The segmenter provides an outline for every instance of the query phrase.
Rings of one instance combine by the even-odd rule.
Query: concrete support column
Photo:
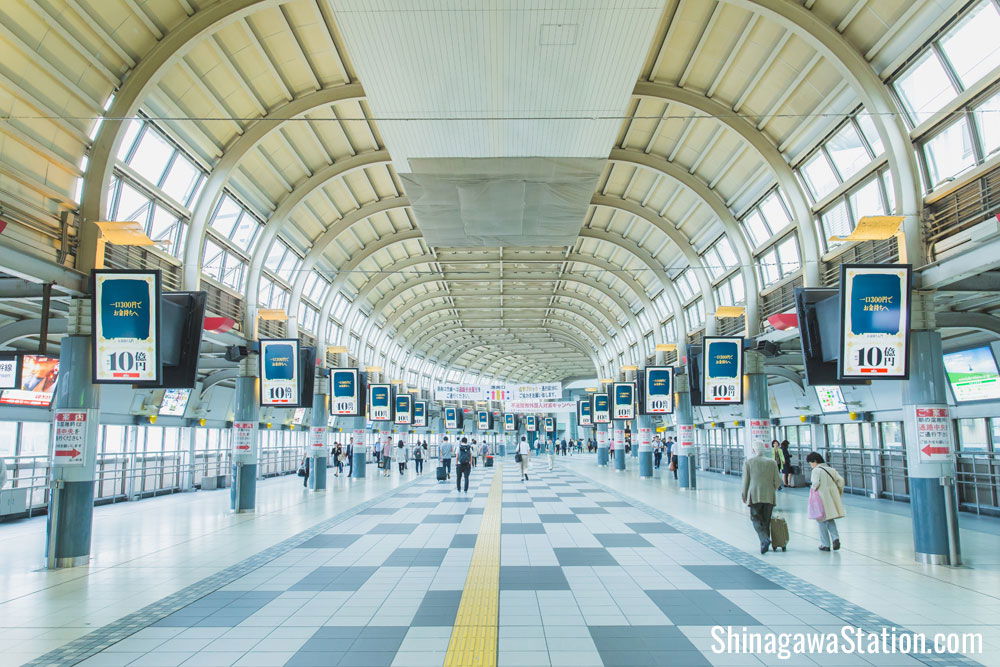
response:
[[[344,418],[344,430],[351,434],[352,449],[350,471],[350,477],[355,478],[365,478],[366,474],[366,458],[367,446],[366,444],[365,417]]]
[[[257,376],[258,360],[251,355],[240,362],[239,376],[236,378],[234,414],[234,422],[252,424],[251,442],[248,450],[233,450],[232,463],[232,482],[230,490],[230,508],[237,513],[249,512],[255,510],[256,488],[259,448],[259,423],[258,380]]]
[[[753,456],[753,450],[754,440],[761,440],[769,448],[771,443],[767,376],[764,370],[764,358],[763,354],[754,350],[747,350],[744,354],[744,406],[745,430],[743,439],[745,459]]]
[[[184,487],[186,491],[191,491],[195,490],[196,476],[197,467],[196,462],[197,445],[196,427],[187,427],[183,429],[187,443],[188,449],[188,462],[185,482]]]
[[[91,383],[91,338],[89,334],[89,300],[74,300],[72,308],[76,311],[76,323],[71,310],[71,334],[62,339],[60,357],[60,375],[54,399],[53,434],[58,424],[76,423],[81,439],[71,447],[83,452],[71,457],[54,456],[50,473],[50,495],[47,519],[46,565],[51,569],[81,566],[89,562],[93,516],[96,464],[99,422],[99,387]],[[61,463],[64,458],[73,462]]]
[[[321,491],[327,489],[327,469],[329,453],[329,444],[327,418],[329,411],[329,378],[323,376],[322,369],[317,366],[310,422],[310,437],[308,445],[311,458],[310,473],[307,483],[309,488],[314,491]]]
[[[614,469],[617,471],[624,471],[626,468],[626,460],[624,431],[625,423],[620,421],[614,421],[613,426],[614,450]]]
[[[597,445],[597,464],[600,466],[609,466],[609,437],[610,425],[606,424],[595,425],[595,430]]]
[[[913,297],[913,329],[910,340],[909,380],[903,382],[902,405],[911,502],[915,558],[920,563],[960,565],[960,551],[957,509],[958,505],[954,483],[956,472],[954,456],[954,435],[948,404],[940,333],[933,330],[933,307],[930,296],[914,292]],[[918,435],[921,427],[928,428],[947,427],[950,444],[948,455],[934,455],[924,450],[928,447]]]
[[[651,416],[641,415],[637,418],[638,434],[633,434],[634,442],[637,442],[636,452],[638,452],[639,474],[640,478],[651,478],[653,473],[652,430],[652,420]]]
[[[675,413],[676,433],[674,451],[678,457],[677,471],[679,487],[683,489],[696,489],[696,461],[697,449],[695,445],[693,411],[690,390],[690,378],[686,375],[675,375],[675,384],[676,398]]]

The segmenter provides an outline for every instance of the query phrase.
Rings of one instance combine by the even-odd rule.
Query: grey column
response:
[[[617,471],[624,471],[626,467],[625,438],[624,439],[625,421],[612,421],[612,427],[614,442],[614,469]]]
[[[595,426],[595,430],[597,445],[597,464],[600,466],[609,466],[609,448],[610,424],[599,424]]]
[[[651,478],[653,474],[652,430],[652,417],[645,415],[639,415],[636,421],[638,433],[633,433],[634,449],[638,452],[639,474],[640,478]]]
[[[350,439],[354,443],[351,456],[350,477],[355,478],[365,478],[366,474],[366,444],[365,417],[344,418],[344,427],[346,432],[350,433]]]
[[[322,368],[317,366],[310,420],[310,429],[308,446],[311,458],[310,473],[307,483],[309,488],[314,491],[321,491],[327,489],[327,469],[329,453],[328,422],[327,416],[329,412],[329,379],[323,376]]]
[[[250,451],[239,453],[233,448],[232,463],[232,483],[230,491],[230,508],[237,513],[249,512],[255,510],[256,487],[259,447],[259,427],[258,380],[257,376],[258,360],[255,356],[249,356],[240,362],[240,375],[236,378],[234,416],[234,422],[248,422],[253,424],[253,440]]]
[[[940,333],[934,330],[933,305],[930,293],[913,292],[912,297],[912,331],[910,340],[909,379],[902,383],[902,399],[915,555],[916,560],[923,563],[960,565],[961,561],[955,488],[954,432],[950,434],[951,452],[945,457],[929,457],[920,451],[922,446],[918,440],[918,419],[944,419],[950,430],[952,425],[948,404]],[[917,408],[925,414],[918,417]]]
[[[683,489],[696,489],[696,461],[697,449],[695,443],[694,421],[690,390],[690,376],[677,374],[675,378],[676,403],[675,410],[676,434],[674,448],[678,458],[677,468],[679,487]]]
[[[754,350],[747,350],[744,355],[744,371],[745,375],[744,390],[744,417],[746,422],[743,440],[745,460],[753,456],[753,439],[760,437],[751,422],[755,420],[770,420],[768,394],[767,374],[764,370],[764,358],[763,354]],[[768,448],[772,438],[768,435],[763,441]],[[768,434],[770,429],[768,424]]]
[[[50,472],[50,496],[47,519],[46,563],[50,569],[78,566],[88,564],[91,546],[99,421],[99,387],[91,383],[92,361],[91,348],[89,298],[72,301],[70,323],[72,333],[62,339],[60,357],[60,375],[54,398],[54,415],[57,421],[59,413],[84,415],[85,423],[81,444],[83,455],[81,463],[64,465],[54,460]]]

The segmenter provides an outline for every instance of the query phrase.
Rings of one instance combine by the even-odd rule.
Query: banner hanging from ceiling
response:
[[[570,400],[562,401],[564,400],[519,400],[505,402],[505,410],[519,414],[534,413],[566,412],[573,413],[576,409],[576,405],[574,401]]]
[[[562,385],[558,383],[543,383],[541,384],[492,384],[488,385],[466,384],[441,384],[436,386],[434,392],[434,399],[444,401],[500,401],[523,400],[556,400],[562,398]]]

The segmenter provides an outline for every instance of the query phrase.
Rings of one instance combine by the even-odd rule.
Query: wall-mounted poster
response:
[[[394,403],[395,408],[394,413],[394,423],[397,425],[410,425],[412,422],[412,398],[409,394],[404,393],[396,395]]]
[[[842,412],[846,412],[847,408],[840,385],[818,385],[814,387],[821,410],[825,413]]]
[[[643,413],[648,415],[669,414],[673,412],[673,369],[669,367],[647,367],[643,374],[643,399],[642,403]]]
[[[611,420],[610,398],[608,393],[593,393],[593,422],[596,424],[609,424]]]
[[[713,337],[705,336],[703,339],[702,400],[704,404],[738,404],[743,402],[743,337]]]
[[[158,413],[161,416],[171,416],[180,417],[184,415],[192,390],[181,388],[165,389]]]
[[[613,418],[616,420],[633,420],[636,416],[636,382],[616,382],[612,384],[612,402]]]
[[[911,265],[891,265],[845,264],[841,266],[840,298],[841,302],[841,342],[838,366],[838,379],[887,379],[896,380],[908,378],[908,358],[910,319]]]
[[[331,397],[330,404],[331,414],[338,416],[360,416],[364,415],[362,386],[359,369],[353,368],[339,368],[331,370],[330,375]]]
[[[389,384],[370,384],[368,388],[368,420],[372,422],[387,422],[392,421],[392,386]]]
[[[162,366],[160,350],[160,271],[105,270],[92,271],[92,290],[93,296],[92,323],[93,383],[120,383],[129,384],[147,382],[158,383],[161,378]]]
[[[425,428],[427,425],[427,402],[422,400],[414,400],[412,404],[413,408],[412,425],[419,428]]]
[[[299,403],[299,380],[300,376],[299,361],[299,339],[261,339],[259,355],[260,363],[260,405],[265,406],[298,407]]]
[[[582,427],[588,427],[593,426],[592,413],[592,406],[589,399],[584,399],[577,402],[577,415],[578,425]]]

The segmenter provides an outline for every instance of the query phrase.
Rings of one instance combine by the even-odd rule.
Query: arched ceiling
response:
[[[365,72],[373,90],[381,90],[409,51],[384,39],[378,59],[358,61],[348,45],[367,55],[382,26],[397,29],[413,17],[409,44],[431,64],[435,35],[475,31],[493,10],[508,13],[512,23],[537,10],[501,0],[484,9],[434,0],[360,10],[354,0],[157,0],[11,0],[0,7],[5,60],[0,69],[0,99],[11,118],[0,125],[0,189],[8,215],[52,225],[60,209],[80,212],[78,268],[84,269],[96,235],[93,222],[108,218],[108,185],[130,116],[146,115],[195,158],[210,175],[190,206],[185,248],[173,253],[184,260],[184,287],[199,287],[205,237],[219,198],[227,188],[266,219],[264,230],[247,259],[247,322],[252,322],[268,253],[279,238],[306,259],[288,282],[293,318],[311,271],[322,272],[367,318],[362,334],[381,326],[417,358],[515,380],[551,380],[616,371],[618,349],[640,364],[648,351],[642,337],[652,325],[654,343],[685,343],[682,325],[677,340],[664,340],[659,322],[677,315],[683,300],[672,280],[691,266],[713,330],[714,290],[698,255],[724,234],[729,237],[749,293],[748,330],[758,328],[754,252],[738,229],[737,216],[775,185],[781,189],[800,239],[806,285],[817,281],[819,249],[807,197],[791,168],[848,113],[863,104],[878,112],[894,110],[879,76],[907,56],[915,40],[962,4],[953,2],[914,4],[907,0],[725,0],[666,0],[649,12],[649,3],[598,2],[547,11],[540,34],[517,35],[506,47],[525,56],[501,76],[472,39],[467,58],[449,66],[496,74],[479,82],[497,97],[494,107],[469,110],[465,120],[434,116],[445,131],[430,143],[465,145],[468,122],[511,122],[528,135],[569,123],[612,128],[600,157],[607,160],[573,242],[555,246],[475,247],[428,244],[398,172],[400,157],[382,136],[373,107],[386,108],[387,100],[367,98]],[[625,92],[600,111],[563,107],[550,91],[532,88],[535,71],[558,75],[560,47],[598,50],[619,68],[597,73]],[[607,27],[648,15],[649,42],[631,55],[634,44],[596,39],[587,26]],[[912,150],[888,156],[903,207],[915,201]],[[453,109],[489,93],[474,88],[437,91],[432,67],[422,82]],[[885,145],[898,148],[904,130],[895,115],[878,120]],[[518,118],[489,121],[509,108],[503,95],[529,90]],[[596,134],[565,141],[569,147],[591,145]],[[334,304],[332,291],[322,297],[322,322]],[[580,26],[571,39],[550,26]],[[531,119],[534,106],[547,108],[547,117]],[[323,323],[316,333],[321,344],[327,342]],[[395,117],[394,136],[407,124]]]

